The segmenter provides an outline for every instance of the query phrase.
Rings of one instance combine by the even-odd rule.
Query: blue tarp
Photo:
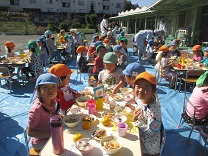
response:
[[[12,88],[13,92],[9,93],[8,86],[2,80],[2,85],[0,89],[0,156],[26,156],[26,149],[24,141],[24,137],[23,132],[27,125],[28,113],[31,106],[29,103],[31,97],[34,90],[34,83],[29,83],[23,86],[17,83],[12,83]],[[184,123],[180,128],[177,127],[180,120],[180,116],[182,112],[184,94],[183,92],[179,93],[180,92],[168,88],[168,82],[163,79],[160,84],[160,86],[157,90],[159,99],[161,104],[162,117],[165,129],[166,129],[166,142],[163,155],[166,156],[198,156],[204,152],[204,139],[200,137],[199,133],[195,129],[191,137],[190,142],[188,145],[185,143],[187,138],[190,131],[190,126]],[[73,62],[68,63],[69,67],[75,70],[71,77],[70,85],[73,90],[81,91],[84,87],[88,85],[87,80],[87,74],[81,74],[81,83],[80,80],[80,75],[77,76],[76,69],[76,65],[74,60]],[[155,72],[154,67],[148,64],[145,64],[146,70],[154,74]],[[137,61],[137,57],[131,55],[131,62]],[[206,155],[208,155],[208,151],[206,151]]]

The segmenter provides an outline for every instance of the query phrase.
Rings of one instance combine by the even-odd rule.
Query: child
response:
[[[203,54],[201,50],[201,46],[199,45],[195,45],[192,49],[193,54],[194,52],[193,60],[196,61],[201,61],[203,58]]]
[[[110,45],[116,45],[116,43],[115,39],[112,35],[112,31],[108,31],[107,34],[107,38],[109,39]]]
[[[128,42],[127,38],[123,37],[121,37],[120,40],[120,42],[119,42],[121,46],[125,51],[127,55],[128,59],[128,63],[130,63],[130,61],[129,57],[130,59],[127,47]]]
[[[143,72],[145,72],[145,68],[142,64],[138,62],[133,62],[135,63],[131,63],[128,65],[127,66],[123,72],[124,76],[125,74],[125,79],[127,83],[127,84],[129,87],[133,87],[134,83],[134,81],[137,75]]]
[[[118,92],[119,88],[123,87],[125,82],[124,79],[124,77],[122,69],[118,68],[117,67],[117,59],[118,61],[117,55],[113,52],[109,52],[105,54],[103,60],[105,69],[100,72],[98,76],[98,83],[105,83],[109,85],[115,85],[112,90],[113,95],[114,94]]]
[[[89,61],[94,59],[96,48],[96,44],[98,40],[99,42],[99,36],[95,35],[92,37],[92,41],[88,49],[88,50],[87,54],[88,58]]]
[[[32,137],[31,139],[32,145],[35,150],[40,151],[48,140],[51,135],[50,130],[50,123],[49,125],[50,117],[58,113],[58,109],[56,109],[56,104],[55,99],[57,96],[59,83],[57,78],[54,74],[46,73],[39,76],[36,82],[35,88],[37,92],[38,97],[35,100],[29,112],[28,123],[28,130],[27,128],[28,135]]]
[[[76,51],[78,54],[77,59],[77,63],[78,67],[82,74],[83,73],[87,73],[88,71],[88,65],[87,67],[88,62],[86,56],[86,50],[85,46],[79,46]]]
[[[108,38],[105,38],[103,42],[104,42],[104,45],[106,49],[106,52],[112,52],[113,50],[111,46]]]
[[[207,67],[208,67],[208,47],[204,49],[204,59],[199,62],[203,64]]]
[[[135,125],[140,128],[139,129],[141,133],[141,139],[143,152],[143,156],[159,156],[160,151],[161,133],[160,134],[162,122],[161,124],[161,117],[160,104],[154,97],[155,92],[156,94],[156,85],[157,81],[155,76],[147,72],[144,72],[139,74],[136,78],[134,82],[134,89],[135,101],[139,107],[134,111],[133,115],[133,119],[135,123]]]
[[[42,60],[43,65],[47,65],[49,62],[49,55],[47,54],[49,54],[45,43],[46,41],[44,37],[39,37],[37,41],[38,42],[38,46],[39,46],[42,53],[40,56],[41,62]]]
[[[175,56],[180,57],[180,55],[181,55],[179,50],[177,49],[178,45],[178,44],[175,40],[171,42],[170,45],[169,52],[169,56]]]
[[[92,70],[92,71],[94,75],[94,77],[97,81],[98,79],[98,73],[104,68],[103,63],[103,58],[106,53],[106,47],[105,49],[104,45],[100,44],[102,45],[98,45],[96,48],[97,54],[98,54],[94,61],[94,66]]]
[[[76,98],[77,98],[81,95],[80,94],[71,90],[69,86],[70,81],[70,77],[73,72],[73,70],[72,70],[64,64],[55,64],[57,65],[53,65],[49,70],[50,73],[55,75],[59,80],[59,84],[60,88],[58,90],[58,96],[60,100],[60,112],[62,115],[66,115],[66,111],[70,109],[75,102]]]
[[[5,45],[6,55],[8,57],[14,57],[15,55],[14,48],[16,47],[14,43],[9,41],[7,41],[6,43],[5,41]]]
[[[26,78],[29,79],[30,82],[34,82],[36,81],[36,76],[42,73],[43,73],[43,68],[40,57],[41,53],[41,52],[36,42],[37,41],[31,40],[28,43],[27,48],[28,48],[31,53],[32,51],[30,58],[30,63],[29,67],[23,67],[22,70],[25,75],[26,73]],[[29,76],[29,72],[32,76],[32,77]],[[35,77],[35,74],[38,74],[36,75]]]
[[[195,114],[195,124],[198,125],[208,125],[208,105],[207,107],[208,99],[208,71],[207,71],[197,79],[196,86],[193,91],[188,101],[187,102],[187,109],[188,113],[186,112],[183,113],[182,116],[185,122],[192,124],[193,122],[194,112]]]
[[[175,87],[174,86],[176,74],[176,72],[170,70],[171,66],[172,68],[172,63],[169,63],[168,61],[168,57],[167,52],[161,52],[163,53],[159,53],[161,54],[161,58],[159,59],[157,65],[156,63],[155,67],[161,77],[165,76],[167,77],[171,77],[170,83],[169,86],[171,88]]]
[[[128,59],[127,54],[124,49],[121,49],[123,48],[119,45],[115,45],[113,48],[113,50],[117,56],[118,58],[117,62],[119,63],[117,63],[118,67],[119,67],[124,70],[126,67],[128,63]]]

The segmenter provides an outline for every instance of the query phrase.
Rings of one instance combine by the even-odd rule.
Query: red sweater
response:
[[[64,94],[62,90],[60,89],[58,90],[58,94],[60,101],[60,109],[62,109],[64,111],[69,110],[67,109],[71,108],[72,104],[73,106],[74,100],[72,99],[68,101],[67,102],[64,98]],[[69,93],[72,93],[73,97],[78,93],[73,91],[72,91],[69,86],[68,89]]]

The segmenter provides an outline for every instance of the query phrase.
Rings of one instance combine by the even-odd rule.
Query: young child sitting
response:
[[[161,77],[165,77],[164,76],[172,78],[170,80],[170,82],[169,87],[172,88],[174,87],[175,80],[176,74],[176,72],[170,70],[171,66],[172,68],[172,63],[169,63],[168,61],[168,57],[167,52],[162,52],[157,54],[161,55],[162,56],[158,59],[158,63],[155,66],[155,67],[157,71]]]
[[[208,125],[208,88],[208,71],[207,71],[197,79],[196,86],[193,91],[188,101],[187,102],[187,111],[181,114],[184,120],[184,121],[190,124],[192,124],[194,115],[195,115],[195,124],[198,125]]]
[[[105,38],[103,42],[104,42],[103,46],[104,45],[106,49],[106,52],[112,52],[113,50],[111,46],[108,38]]]
[[[77,59],[77,64],[79,69],[81,73],[87,73],[88,71],[88,65],[87,67],[88,62],[86,56],[86,50],[85,46],[79,46],[76,50],[77,54],[78,52]]]
[[[169,54],[169,56],[175,56],[180,57],[181,53],[180,55],[180,51],[176,48],[178,47],[178,43],[174,40],[170,43]]]
[[[203,58],[203,54],[201,50],[201,46],[199,45],[195,45],[192,49],[193,54],[194,52],[193,60],[196,61],[201,61]]]
[[[138,62],[136,62],[128,64],[124,71],[123,72],[124,76],[125,74],[125,79],[127,83],[128,86],[132,88],[134,84],[134,81],[137,75],[143,72],[145,72],[145,68],[142,64]]]
[[[127,54],[123,48],[121,48],[123,47],[119,45],[115,45],[113,48],[113,52],[114,51],[118,58],[117,62],[119,63],[117,63],[118,67],[120,67],[121,69],[125,69],[128,63],[128,58]]]
[[[92,70],[93,74],[95,79],[98,80],[98,73],[104,68],[103,63],[103,58],[106,53],[106,49],[105,49],[104,45],[100,44],[102,45],[98,45],[96,48],[97,54],[97,56],[94,61],[94,66]]]
[[[47,65],[49,62],[49,55],[46,45],[45,41],[46,43],[46,41],[44,37],[39,37],[37,41],[38,43],[38,45],[42,53],[40,56],[41,62],[42,60],[43,65]]]
[[[16,47],[14,43],[10,41],[6,41],[8,42],[5,42],[5,46],[6,54],[7,57],[14,57],[15,55],[14,48]]]
[[[28,127],[27,131],[29,136],[31,136],[31,141],[32,145],[35,150],[40,151],[44,146],[46,142],[47,142],[51,135],[49,122],[51,117],[56,114],[57,114],[58,110],[56,106],[56,99],[58,91],[59,81],[58,83],[58,79],[55,75],[48,73],[46,73],[39,76],[36,82],[35,88],[38,96],[33,103],[33,104],[29,112],[28,123]]]
[[[60,88],[58,90],[58,94],[60,101],[60,113],[63,115],[65,115],[67,110],[69,110],[75,102],[76,98],[77,98],[81,95],[79,93],[75,92],[74,91],[70,89],[69,85],[70,81],[70,77],[73,72],[73,70],[72,70],[64,64],[55,64],[57,65],[53,65],[49,70],[50,73],[55,75],[58,79],[59,80],[59,84]]]
[[[118,92],[119,88],[123,87],[125,83],[124,78],[123,72],[122,69],[118,68],[117,67],[117,59],[118,61],[117,55],[113,52],[109,52],[105,54],[103,58],[104,66],[105,69],[100,72],[98,76],[98,84],[101,83],[105,84],[105,83],[109,85],[115,85],[112,89],[112,93],[114,94]]]
[[[28,48],[31,53],[32,51],[30,58],[30,63],[29,67],[23,67],[22,70],[24,74],[25,74],[27,79],[29,79],[30,82],[35,82],[36,80],[36,76],[38,77],[39,75],[43,73],[43,67],[41,61],[40,56],[42,53],[37,44],[36,41],[32,40],[31,39],[28,43],[27,48]],[[29,72],[30,73],[32,77],[29,76]],[[36,74],[38,75],[35,75]]]
[[[157,102],[154,96],[156,92],[156,85],[157,81],[155,76],[147,72],[143,72],[137,76],[134,82],[134,91],[135,101],[138,106],[134,112],[133,115],[133,119],[135,123],[135,126],[139,127],[139,128],[141,135],[141,139],[143,152],[143,156],[159,156],[160,151],[161,135],[161,131],[162,121],[161,117],[160,104],[158,100]]]
[[[204,49],[204,59],[199,62],[203,64],[207,67],[208,67],[208,47]]]

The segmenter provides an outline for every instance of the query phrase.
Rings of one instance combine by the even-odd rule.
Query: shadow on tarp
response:
[[[0,112],[0,149],[0,155],[3,156],[25,156],[27,153],[25,145],[21,143],[18,137],[16,137],[24,132],[24,129],[21,127],[19,125],[17,121],[13,120],[13,118],[4,113]]]
[[[200,136],[199,132],[193,131],[193,133],[189,141],[189,144],[186,144],[186,142],[188,135],[190,131],[185,127],[181,127],[183,128],[177,129],[166,130],[166,141],[164,149],[164,154],[163,152],[162,156],[184,156],[197,156],[202,155],[205,150],[206,154],[204,156],[208,153],[208,152],[207,148],[203,146],[204,145],[199,142],[204,142],[203,138]]]
[[[157,93],[160,94],[166,94],[168,93],[158,88],[157,89]]]

